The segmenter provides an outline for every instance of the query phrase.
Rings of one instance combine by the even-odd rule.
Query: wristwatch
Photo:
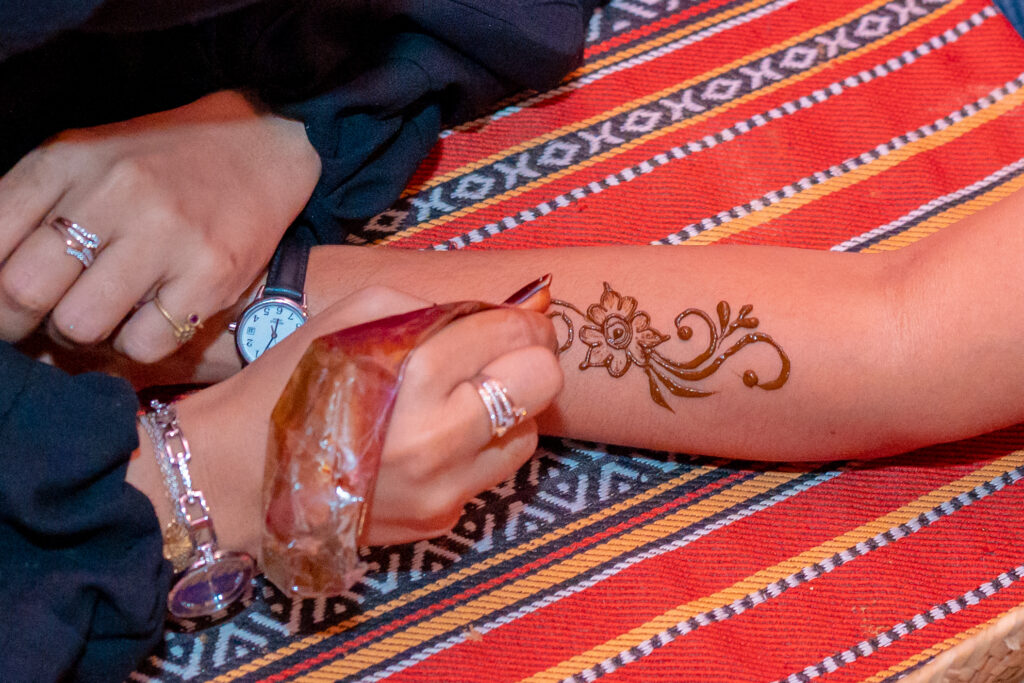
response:
[[[275,252],[270,264],[266,283],[259,290],[255,298],[246,308],[237,321],[230,324],[229,329],[235,333],[236,346],[244,362],[250,363],[304,324],[308,317],[305,300],[304,287],[309,248],[306,243],[290,235],[286,235]]]

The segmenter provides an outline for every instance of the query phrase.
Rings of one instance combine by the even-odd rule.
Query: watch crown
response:
[[[234,332],[237,330],[238,324],[237,322],[232,322],[228,324],[228,330],[232,332]]]

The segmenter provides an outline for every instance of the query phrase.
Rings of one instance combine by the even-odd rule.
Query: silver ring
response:
[[[96,250],[100,247],[101,241],[98,236],[88,231],[78,224],[60,216],[51,221],[51,226],[60,233],[66,243],[65,253],[75,258],[86,268],[90,267],[95,260]]]
[[[508,391],[504,384],[496,379],[482,374],[473,379],[476,389],[487,411],[491,424],[492,437],[500,438],[512,427],[520,423],[526,417],[527,412],[524,408],[515,405],[509,396]]]

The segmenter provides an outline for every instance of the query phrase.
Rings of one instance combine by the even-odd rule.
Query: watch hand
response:
[[[274,326],[273,327],[271,336],[264,350],[264,352],[270,348],[273,344],[277,336],[277,328],[279,321],[275,320]]]

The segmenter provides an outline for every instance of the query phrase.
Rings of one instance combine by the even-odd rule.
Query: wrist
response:
[[[233,390],[236,383],[230,379],[185,397],[176,403],[179,424],[189,440],[192,454],[190,465],[195,486],[203,491],[215,523],[220,546],[228,550],[248,552],[255,557],[259,549],[261,526],[261,491],[266,437],[251,438],[255,432],[264,433],[266,418],[261,422],[257,416],[236,412],[235,408],[250,405],[237,400],[238,396]]]
[[[254,430],[244,428],[234,429],[234,425],[253,425],[261,423],[245,415],[230,415],[226,407],[234,404],[230,395],[231,381],[225,381],[179,400],[175,404],[179,424],[189,443],[191,455],[189,467],[194,487],[203,492],[215,524],[220,547],[227,550],[243,551],[255,555],[259,548],[261,525],[260,501],[265,450],[265,433],[260,442],[243,437]],[[139,445],[129,464],[126,481],[150,499],[162,530],[174,519],[173,507],[152,439],[143,427],[137,423]],[[263,447],[247,448],[247,444],[263,443]]]

